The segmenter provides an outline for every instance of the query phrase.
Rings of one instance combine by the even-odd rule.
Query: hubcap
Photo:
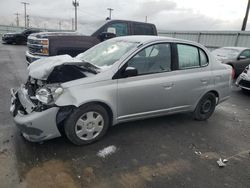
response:
[[[77,137],[83,140],[91,140],[97,137],[101,132],[104,126],[104,120],[102,116],[102,115],[97,112],[93,111],[91,111],[84,113],[77,121],[75,126],[75,130]]]
[[[203,103],[202,108],[202,113],[208,113],[210,111],[212,104],[213,103],[209,100],[207,100]]]

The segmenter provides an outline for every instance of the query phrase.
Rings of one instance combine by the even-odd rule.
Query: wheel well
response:
[[[216,102],[218,105],[219,99],[219,93],[217,91],[213,90],[208,92],[209,94],[209,92],[214,94],[216,97]]]

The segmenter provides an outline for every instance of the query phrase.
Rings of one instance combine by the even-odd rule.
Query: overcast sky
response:
[[[98,24],[99,22],[104,21],[108,14],[107,8],[110,7],[114,9],[112,16],[113,19],[126,19],[140,21],[145,21],[145,17],[148,16],[148,22],[156,24],[157,28],[161,30],[240,30],[247,4],[247,0],[125,0],[79,0],[78,14],[79,26],[80,31],[84,32],[90,23]],[[72,0],[25,0],[31,4],[27,6],[27,12],[30,16],[30,22],[33,27],[59,28],[59,20],[62,24],[62,29],[71,29],[71,19],[74,18],[74,8],[72,5]],[[20,19],[20,25],[24,25],[24,9],[22,4],[20,2],[23,0],[0,0],[0,24],[16,25],[14,12],[15,14],[17,12],[21,14]],[[250,30],[250,25],[246,28]]]

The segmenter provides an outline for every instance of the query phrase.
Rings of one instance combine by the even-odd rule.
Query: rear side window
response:
[[[134,23],[134,35],[154,35],[154,31],[152,26],[147,24],[144,24]]]
[[[179,69],[184,69],[195,68],[203,66],[205,66],[208,64],[208,60],[207,56],[204,51],[194,46],[183,44],[177,44],[178,57],[179,63]]]

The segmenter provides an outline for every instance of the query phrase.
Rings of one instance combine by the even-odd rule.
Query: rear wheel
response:
[[[100,139],[106,132],[109,126],[109,117],[107,112],[106,109],[99,105],[93,105],[82,106],[72,113],[68,119],[66,121],[64,127],[65,133],[67,137],[73,144],[80,145],[89,144],[94,142]]]
[[[195,119],[200,121],[208,119],[213,113],[215,109],[216,105],[216,96],[212,93],[210,92],[208,93],[201,98],[203,99],[201,99],[196,107],[195,111],[193,113]]]

